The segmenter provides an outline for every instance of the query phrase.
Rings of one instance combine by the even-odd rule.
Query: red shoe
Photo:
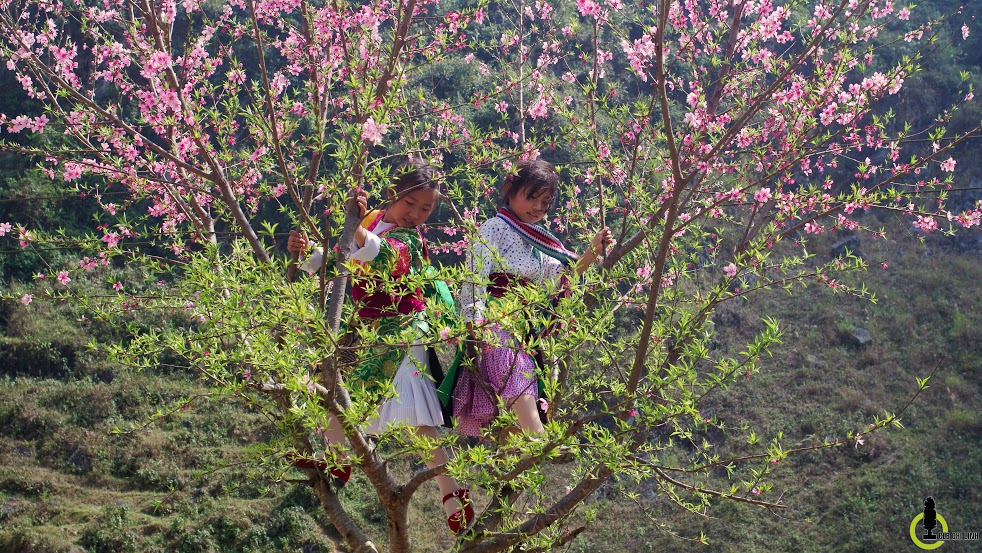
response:
[[[335,480],[335,484],[340,487],[347,483],[351,477],[352,471],[351,465],[347,464],[339,466],[330,466],[328,462],[324,459],[304,457],[292,452],[290,452],[285,455],[287,459],[293,462],[294,466],[302,468],[316,468],[322,471],[328,471]]]
[[[465,488],[459,488],[458,490],[444,496],[443,501],[444,505],[449,500],[455,498],[459,500],[463,507],[448,517],[447,522],[451,531],[456,534],[462,533],[473,520],[475,513],[471,502],[469,498],[469,490]]]

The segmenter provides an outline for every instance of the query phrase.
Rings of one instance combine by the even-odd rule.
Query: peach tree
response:
[[[612,476],[657,482],[666,496],[695,511],[721,499],[779,508],[768,481],[770,467],[790,454],[853,442],[900,419],[892,414],[844,431],[843,439],[801,443],[762,437],[700,410],[706,398],[758,373],[783,335],[777,320],[762,320],[757,337],[734,356],[712,346],[712,316],[720,305],[764,291],[814,284],[867,299],[872,293],[842,276],[866,267],[854,254],[827,263],[809,252],[810,239],[822,233],[884,234],[870,211],[894,211],[924,233],[978,226],[982,208],[949,209],[948,196],[956,186],[954,149],[980,129],[950,124],[973,96],[967,74],[957,97],[925,128],[910,128],[890,109],[930,52],[963,17],[957,12],[915,25],[909,8],[888,0],[606,0],[490,2],[479,1],[127,0],[121,2],[1,0],[0,57],[25,94],[25,110],[0,114],[0,149],[33,158],[53,183],[98,201],[94,231],[81,237],[15,220],[0,224],[0,234],[28,251],[53,242],[79,249],[78,263],[51,268],[49,295],[81,302],[95,315],[123,323],[133,310],[179,310],[188,321],[180,331],[142,331],[111,350],[119,361],[137,368],[156,366],[164,356],[200,374],[218,396],[264,412],[278,437],[255,448],[255,460],[277,476],[287,469],[284,452],[339,460],[317,437],[329,413],[343,420],[350,453],[387,519],[387,535],[374,537],[352,517],[329,474],[314,467],[303,471],[331,523],[352,551],[411,550],[410,500],[425,482],[444,472],[473,488],[479,516],[454,545],[458,551],[544,550],[566,544],[586,528],[584,501]],[[398,478],[389,461],[433,448],[424,438],[396,430],[370,439],[360,429],[383,397],[347,383],[350,349],[342,338],[353,309],[346,293],[356,214],[343,200],[357,186],[381,201],[391,166],[409,156],[426,158],[444,169],[446,206],[426,228],[440,277],[456,289],[476,282],[459,261],[478,224],[493,213],[492,196],[516,160],[539,155],[556,163],[564,176],[560,203],[546,224],[577,250],[595,228],[609,225],[617,240],[594,269],[557,302],[548,288],[503,304],[496,323],[532,316],[559,329],[528,344],[541,349],[549,422],[543,439],[497,432],[514,423],[505,410],[481,443],[466,443],[450,430],[441,439],[456,455],[449,464]],[[333,256],[315,277],[296,277],[296,262],[281,249],[286,227],[304,229]],[[73,291],[72,277],[114,263],[138,266],[144,279],[112,283],[112,293],[93,295]],[[444,308],[429,306],[434,346],[454,346],[467,332]],[[709,428],[747,438],[737,453],[722,455],[707,435]],[[391,348],[411,338],[366,338]]]

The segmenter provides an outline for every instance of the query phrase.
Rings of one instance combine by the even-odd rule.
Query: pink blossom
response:
[[[963,39],[967,39],[969,36],[970,32],[969,28],[967,24],[963,24],[962,28],[961,26],[961,31]]]
[[[598,146],[597,158],[601,160],[608,158],[610,155],[610,150],[606,143],[601,142]]]
[[[956,162],[953,158],[949,157],[946,161],[941,162],[940,166],[943,171],[949,172],[953,172],[955,168]]]
[[[36,133],[41,133],[46,125],[50,120],[43,114],[39,116],[39,117],[32,119],[29,125],[30,130]]]
[[[544,413],[548,413],[549,405],[549,404],[547,400],[543,398],[539,398],[538,401],[539,407],[542,411]]]
[[[384,135],[388,129],[388,125],[383,123],[377,123],[371,116],[364,122],[361,139],[374,145],[379,145],[382,141]]]
[[[176,113],[180,111],[181,107],[180,100],[177,92],[173,90],[167,89],[159,93],[159,102],[166,108]]]
[[[730,278],[734,277],[737,273],[737,268],[734,263],[730,263],[724,267],[724,273]]]
[[[860,435],[856,437],[855,444],[855,448],[857,449],[862,445],[864,445],[865,441],[862,435]]]
[[[69,162],[65,164],[63,175],[65,181],[72,181],[78,179],[82,174],[82,167],[79,163]]]
[[[754,199],[759,203],[765,203],[772,198],[771,188],[761,188],[754,193]]]
[[[12,231],[12,227],[11,223],[7,222],[3,222],[5,223],[0,223],[0,236],[3,236],[8,233]]]
[[[577,0],[577,7],[579,14],[585,17],[599,14],[602,8],[592,0]]]
[[[22,115],[14,118],[10,121],[10,125],[8,127],[8,132],[13,133],[19,133],[30,125],[30,118]]]
[[[914,227],[919,229],[925,232],[930,232],[934,230],[937,230],[938,226],[937,221],[933,217],[927,216],[918,216],[913,225]]]
[[[886,270],[888,268],[888,264],[886,262],[882,262],[880,266],[882,270]]]
[[[117,291],[121,291],[123,288],[123,286],[121,282],[118,281],[113,284],[113,289]]]
[[[28,230],[22,227],[18,229],[19,231],[19,246],[22,248],[26,248],[34,239],[33,234]]]
[[[760,489],[758,487],[754,487],[751,491],[754,495],[760,495],[761,493]]]
[[[541,97],[529,108],[529,118],[534,119],[545,118],[548,114],[548,105],[546,97]]]
[[[228,81],[234,84],[240,85],[244,83],[246,79],[245,73],[240,69],[235,69],[228,72]]]
[[[63,285],[67,285],[72,280],[69,276],[67,271],[63,270],[58,273],[57,278],[58,282]]]
[[[142,73],[147,78],[151,78],[159,71],[171,65],[171,58],[166,52],[156,51],[149,58]]]
[[[109,232],[102,237],[102,241],[107,244],[108,247],[116,247],[120,241],[120,237],[118,233],[114,232]]]
[[[25,294],[20,298],[20,302],[25,306],[26,306],[32,303],[33,299],[33,295],[29,294]]]

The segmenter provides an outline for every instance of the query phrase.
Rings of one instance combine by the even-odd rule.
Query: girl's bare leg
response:
[[[330,450],[334,449],[338,446],[344,444],[345,438],[343,427],[339,420],[332,414],[328,414],[327,424],[323,430],[322,435],[325,447]],[[342,457],[347,458],[347,455],[342,455]]]
[[[444,474],[435,477],[441,493],[441,498],[454,492],[460,488],[459,484],[452,478]],[[449,462],[449,456],[442,447],[437,447],[432,452],[431,459],[425,462],[428,468],[432,468],[443,464]],[[439,440],[439,432],[435,427],[427,426],[422,427],[417,427],[416,430],[419,434],[435,440]],[[463,507],[458,501],[447,501],[443,506],[448,517],[459,510]]]
[[[516,415],[520,426],[525,432],[532,434],[543,434],[545,431],[538,413],[537,402],[537,398],[530,394],[524,394],[515,398],[510,407]]]

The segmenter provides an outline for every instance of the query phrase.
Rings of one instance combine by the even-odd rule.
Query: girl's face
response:
[[[552,204],[552,197],[555,191],[547,188],[540,189],[537,193],[530,197],[527,195],[527,187],[523,187],[515,192],[508,200],[508,208],[521,220],[526,223],[531,224],[538,222],[545,218]]]
[[[403,228],[411,228],[423,224],[434,209],[440,197],[437,189],[424,189],[414,191],[400,197],[391,203],[386,210],[383,220]]]

